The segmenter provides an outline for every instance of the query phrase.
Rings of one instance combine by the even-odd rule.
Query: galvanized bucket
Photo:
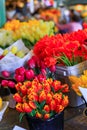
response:
[[[69,97],[69,103],[70,101],[69,106],[74,107],[80,106],[80,105],[84,104],[84,103],[83,99],[76,94],[72,89],[71,87],[72,85],[70,81],[68,76],[72,75],[79,76],[83,73],[83,71],[87,69],[87,61],[83,61],[85,62],[82,62],[76,65],[67,67],[68,66],[56,66],[55,78],[59,80],[63,83],[67,83],[69,85],[70,89],[70,91],[68,95]]]

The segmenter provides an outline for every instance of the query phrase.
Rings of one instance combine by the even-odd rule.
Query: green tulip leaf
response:
[[[34,110],[33,109],[31,113],[28,114],[33,117],[36,115],[36,111]]]
[[[20,123],[21,122],[23,118],[23,115],[24,117],[25,113],[20,113],[19,118]]]
[[[41,110],[44,106],[46,102],[45,100],[41,103],[40,104],[40,105]]]

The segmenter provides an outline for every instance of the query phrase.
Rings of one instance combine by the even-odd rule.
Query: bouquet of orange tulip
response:
[[[22,116],[26,113],[31,116],[34,117],[45,119],[49,119],[50,118],[57,113],[59,113],[63,111],[66,106],[67,106],[69,101],[68,100],[68,96],[65,95],[66,92],[68,92],[68,85],[66,84],[62,85],[60,81],[54,80],[51,78],[46,79],[42,81],[41,81],[37,78],[36,78],[31,81],[26,81],[22,83],[17,83],[16,85],[17,93],[15,93],[14,98],[16,101],[17,102],[16,109],[21,113],[20,116]]]

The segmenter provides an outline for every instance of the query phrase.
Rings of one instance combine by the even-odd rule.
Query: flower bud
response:
[[[8,86],[8,80],[2,80],[1,85],[1,86],[5,86],[3,87]]]
[[[17,103],[18,102],[21,103],[22,101],[22,97],[19,95],[21,94],[15,93],[13,97]]]
[[[2,76],[6,78],[10,77],[10,72],[6,70],[5,70],[1,72]]]
[[[26,79],[31,80],[33,78],[34,78],[35,75],[33,70],[31,69],[32,70],[27,70],[25,73]]]
[[[27,104],[29,103],[23,103],[23,111],[25,112],[29,112],[29,114],[32,110],[32,108]]]
[[[15,87],[15,83],[12,81],[8,81],[8,87],[13,88]]]
[[[19,67],[21,68],[17,68],[15,71],[16,74],[20,75],[24,75],[25,71],[25,68],[23,67]]]
[[[35,62],[33,58],[32,57],[29,61],[28,59],[27,65],[28,63],[28,66],[30,69],[35,68],[36,64],[35,66]]]
[[[51,65],[53,66],[49,66],[51,67],[49,68],[51,72],[55,72],[56,70],[56,66],[55,65]]]
[[[18,82],[23,82],[24,80],[24,76],[23,75],[19,75],[15,74],[15,80]]]

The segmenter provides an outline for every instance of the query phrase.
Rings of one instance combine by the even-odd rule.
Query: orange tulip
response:
[[[53,110],[51,111],[55,110],[56,106],[56,101],[54,100],[52,100],[49,105],[51,110]]]
[[[50,114],[46,113],[44,116],[44,119],[49,119],[50,118]]]
[[[41,91],[40,95],[39,96],[39,102],[41,102],[45,100],[46,100],[46,95],[45,91]]]
[[[69,103],[69,101],[68,96],[64,96],[63,101],[62,99],[62,104],[65,108]]]
[[[36,109],[37,108],[34,102],[33,101],[29,101],[29,105],[32,109]]]
[[[48,93],[46,97],[46,103],[49,104],[52,100],[52,94]]]
[[[53,99],[57,102],[55,103],[60,104],[62,100],[62,93],[55,93],[53,96]]]
[[[17,111],[22,112],[23,112],[22,104],[21,103],[17,103],[16,108]]]
[[[37,119],[38,118],[42,118],[42,113],[41,115],[38,111],[36,114]]]
[[[23,103],[23,107],[22,105],[23,109],[23,111],[28,113],[29,111],[29,113],[32,112],[32,108],[27,104],[29,103]]]
[[[56,109],[55,109],[57,113],[59,113],[63,111],[64,110],[64,106],[58,104],[56,107]]]
[[[45,105],[43,109],[47,112],[50,112],[50,108],[49,105]]]

